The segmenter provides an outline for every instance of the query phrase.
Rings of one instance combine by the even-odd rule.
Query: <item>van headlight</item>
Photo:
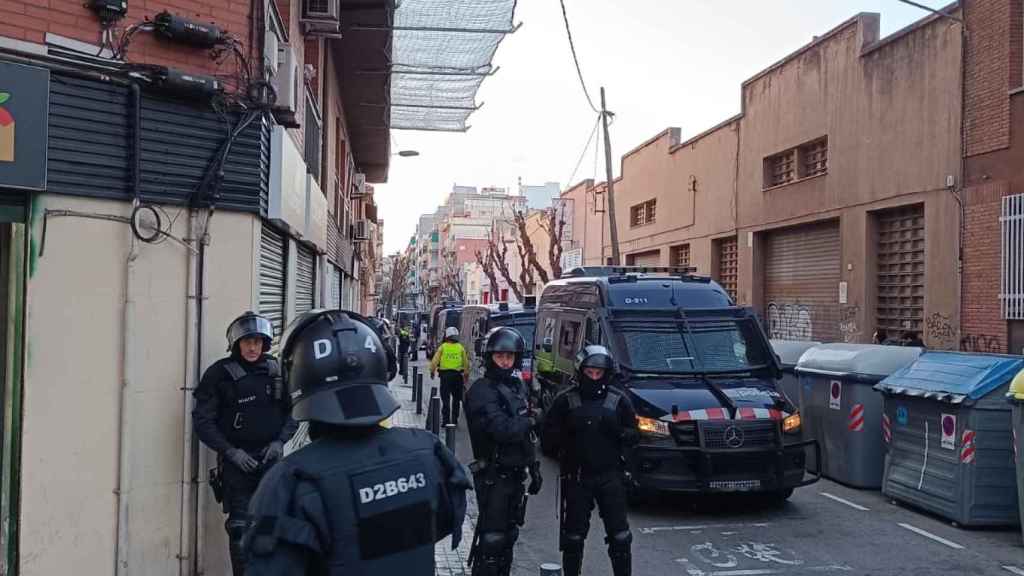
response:
[[[659,436],[669,436],[670,434],[668,424],[662,421],[644,417],[638,417],[639,431],[645,434]]]
[[[784,433],[794,434],[800,432],[802,423],[801,417],[798,412],[787,417],[783,420],[782,427]]]

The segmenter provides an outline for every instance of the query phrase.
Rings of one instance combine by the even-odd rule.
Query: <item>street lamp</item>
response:
[[[415,157],[420,155],[419,151],[413,150],[402,150],[398,152],[391,155],[393,156],[408,157]]]

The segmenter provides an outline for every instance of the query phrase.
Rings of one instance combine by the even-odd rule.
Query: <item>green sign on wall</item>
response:
[[[50,74],[48,69],[0,61],[0,188],[10,188],[26,190],[43,190],[46,186],[48,107]]]

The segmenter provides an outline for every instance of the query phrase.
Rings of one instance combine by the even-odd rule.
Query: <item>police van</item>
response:
[[[461,321],[462,306],[458,304],[446,303],[434,307],[432,314],[431,324],[427,337],[427,357],[432,358],[436,350],[444,339],[444,332],[449,327],[460,327]]]
[[[820,476],[818,470],[804,472],[810,451],[817,470],[819,459],[817,442],[801,440],[801,418],[797,409],[779,390],[780,366],[754,310],[736,306],[725,291],[709,278],[694,275],[693,268],[587,267],[574,269],[544,287],[538,310],[534,351],[543,407],[547,410],[555,394],[571,385],[576,354],[589,343],[607,346],[620,366],[619,381],[639,416],[641,439],[627,463],[640,489],[654,491],[701,492],[759,492],[784,501],[795,488],[815,482]]]
[[[533,357],[536,316],[536,297],[526,296],[522,305],[505,303],[485,305],[468,305],[463,308],[460,331],[460,339],[470,358],[471,374],[471,382],[483,376],[485,369],[482,353],[486,334],[494,328],[505,326],[512,327],[522,334],[526,347],[521,368],[520,376],[529,389],[533,389]]]

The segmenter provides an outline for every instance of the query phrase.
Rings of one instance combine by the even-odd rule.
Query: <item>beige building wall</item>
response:
[[[155,245],[138,242],[132,281],[134,316],[125,319],[126,264],[132,237],[126,224],[78,216],[48,216],[44,234],[43,210],[71,210],[78,214],[130,216],[130,204],[41,194],[36,199],[31,225],[31,254],[26,296],[26,350],[20,527],[21,575],[114,574],[117,535],[119,463],[123,449],[129,483],[121,488],[128,505],[126,565],[129,574],[178,575],[182,524],[182,482],[187,413],[191,408],[191,396],[182,389],[194,385],[186,365],[188,250],[171,240]],[[239,312],[252,307],[258,220],[255,216],[220,212],[212,222],[207,260],[207,295],[201,364],[203,368],[225,353],[224,328]],[[125,414],[127,444],[120,446],[121,382],[127,383]],[[182,238],[187,235],[188,215],[183,213],[171,233]],[[223,533],[223,519],[207,523],[207,532]],[[127,329],[128,361],[125,365],[121,345]],[[208,496],[205,481],[199,488],[200,496]],[[190,530],[195,528],[195,518],[185,517]],[[210,564],[213,574],[227,565]],[[219,547],[223,535],[210,541]]]
[[[595,186],[593,180],[587,179],[566,190],[561,195],[561,199],[573,200],[573,241],[583,249],[583,264],[587,266],[597,266],[603,263],[602,251],[608,247],[609,230],[607,216],[605,212],[605,187],[604,183]]]

